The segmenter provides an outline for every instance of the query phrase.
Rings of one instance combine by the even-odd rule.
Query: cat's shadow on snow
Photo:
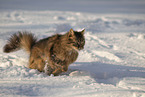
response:
[[[138,77],[145,78],[145,68],[140,67],[136,67],[126,66],[114,64],[108,64],[97,62],[76,62],[70,66],[70,70],[68,72],[70,76],[90,76],[96,79],[104,79],[117,78],[132,77]]]

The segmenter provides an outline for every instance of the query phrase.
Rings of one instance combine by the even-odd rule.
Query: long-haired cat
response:
[[[8,53],[19,50],[19,49],[23,48],[30,54],[29,63],[29,68],[36,69],[40,71],[40,72],[44,72],[49,75],[52,74],[55,76],[61,74],[59,73],[65,72],[68,70],[68,66],[76,60],[78,56],[78,51],[83,49],[85,44],[84,31],[86,30],[79,31],[75,31],[72,29],[70,29],[70,31],[63,35],[57,34],[47,38],[37,41],[36,37],[31,33],[25,32],[19,32],[15,34],[13,34],[4,47],[4,52],[7,53]]]

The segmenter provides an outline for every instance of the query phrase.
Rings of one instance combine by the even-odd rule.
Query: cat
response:
[[[34,34],[26,32],[19,32],[12,35],[9,39],[6,45],[4,46],[3,51],[6,53],[8,53],[16,51],[21,49],[22,48],[26,50],[30,55],[29,60],[29,68],[34,69],[36,69],[41,72],[45,72],[48,75],[54,74],[52,75],[56,76],[68,70],[68,66],[72,63],[75,62],[78,56],[78,51],[84,49],[85,41],[84,33],[85,29],[81,31],[75,31],[72,29],[71,28],[68,32],[62,35],[60,34],[56,34],[50,37],[45,38],[38,41],[37,42],[37,38],[34,35]]]

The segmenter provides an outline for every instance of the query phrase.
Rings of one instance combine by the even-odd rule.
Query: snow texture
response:
[[[17,0],[12,1],[8,0],[0,1],[0,44],[0,97],[28,97],[32,96],[51,97],[145,97],[145,16],[143,8],[139,13],[138,11],[140,9],[139,4],[143,7],[145,3],[143,0],[123,0],[112,0],[105,2],[107,0],[96,0],[92,4],[93,0],[84,0],[84,5],[87,6],[87,2],[89,7],[93,6],[96,4],[101,4],[103,5],[108,4],[107,8],[113,9],[113,13],[109,11],[108,14],[106,9],[102,7],[96,7],[104,9],[103,13],[99,13],[99,8],[95,13],[87,13],[89,9],[85,11],[81,5],[79,10],[77,10],[82,12],[76,12],[76,8],[79,8],[80,3],[83,3],[82,0],[74,0],[77,6],[73,11],[72,5],[73,7],[74,3],[69,0],[65,3],[70,4],[70,9],[66,11],[66,7],[62,7],[59,11],[55,11],[49,7],[47,9],[46,5],[39,0],[36,0],[36,6],[30,6],[35,1],[31,0],[23,0],[20,2]],[[29,55],[22,50],[15,52],[7,54],[3,52],[3,46],[6,44],[7,40],[10,36],[18,31],[29,31],[33,33],[40,39],[50,36],[56,33],[64,33],[72,28],[75,30],[80,30],[86,28],[85,35],[86,42],[84,50],[80,51],[77,61],[70,65],[68,72],[64,73],[59,76],[49,76],[36,70],[27,68]],[[126,4],[124,8],[131,8],[136,4],[136,9],[132,10],[132,13],[128,13],[122,14],[121,10],[122,4]],[[66,0],[62,0],[59,7],[58,5],[56,9],[60,7]],[[110,7],[113,1],[118,2],[112,7]],[[43,1],[52,3],[55,1],[47,0]],[[37,7],[37,6],[39,4],[44,7]],[[114,8],[117,8],[118,14]],[[61,1],[57,1],[56,5],[57,4]],[[129,6],[130,1],[132,5]],[[126,12],[130,11],[128,9]],[[96,10],[91,10],[93,12]],[[21,6],[19,5],[24,4]]]

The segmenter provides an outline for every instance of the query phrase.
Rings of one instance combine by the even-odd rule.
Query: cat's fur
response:
[[[23,48],[30,54],[29,63],[29,68],[36,69],[49,75],[52,74],[56,76],[63,72],[65,72],[68,70],[68,66],[76,60],[78,56],[78,51],[83,49],[85,44],[84,31],[85,30],[83,30],[79,32],[72,29],[70,29],[70,31],[63,35],[57,34],[47,38],[37,41],[36,36],[35,38],[33,34],[26,32],[20,32],[13,35],[11,37],[8,41],[8,42],[4,47],[4,52],[7,53],[8,53],[19,50],[19,49]]]

